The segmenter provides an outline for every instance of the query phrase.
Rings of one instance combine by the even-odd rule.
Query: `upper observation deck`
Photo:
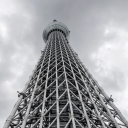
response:
[[[69,39],[69,34],[70,32],[66,25],[63,24],[63,23],[56,21],[58,20],[53,20],[53,22],[49,24],[48,23],[48,27],[47,25],[43,32],[43,38],[46,44],[49,34],[53,31],[58,30],[59,30],[64,34],[67,39]]]

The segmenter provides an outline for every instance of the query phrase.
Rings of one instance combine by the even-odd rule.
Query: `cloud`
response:
[[[127,94],[128,90],[127,91],[128,79],[127,81],[128,75],[128,65],[127,67],[128,59],[128,36],[127,31],[124,30],[119,28],[114,27],[114,25],[112,26],[108,26],[105,31],[104,33],[105,39],[105,43],[101,46],[99,48],[97,52],[92,54],[92,62],[96,64],[95,73],[99,75],[98,77],[100,77],[100,83],[104,89],[105,90],[106,90],[109,95],[114,93],[115,104],[117,104],[120,109],[123,109],[122,105],[123,103],[126,107],[125,108],[127,111],[128,105],[126,102],[128,98]],[[128,113],[126,114],[123,115],[128,115]]]

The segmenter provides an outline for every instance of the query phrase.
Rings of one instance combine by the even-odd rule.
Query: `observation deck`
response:
[[[52,20],[54,21],[47,26],[46,27],[43,32],[43,39],[46,44],[49,34],[53,31],[59,30],[60,31],[65,35],[66,39],[69,39],[69,36],[70,32],[66,25],[63,24],[63,23],[56,21],[58,20]]]

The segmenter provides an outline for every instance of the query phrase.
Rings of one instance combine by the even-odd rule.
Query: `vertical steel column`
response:
[[[63,59],[62,46],[61,48],[61,52],[63,63],[64,73],[66,81],[67,89],[68,97],[70,108],[71,113],[71,117],[73,125],[73,128],[76,128],[76,126],[74,118],[73,109],[72,105],[71,100],[69,89],[69,85],[68,85],[66,73],[65,68],[64,59]],[[63,38],[61,34],[61,40]],[[62,43],[61,41],[60,43]],[[60,44],[60,46],[61,46],[61,45]]]
[[[76,78],[74,72],[72,68],[71,62],[69,58],[69,56],[67,52],[66,48],[65,46],[65,50],[68,57],[68,62],[69,60],[70,65],[73,75],[73,76],[75,80],[76,85],[78,90],[80,100],[84,111],[84,115],[86,119],[88,127],[88,128],[92,128],[91,127],[88,116],[85,109],[81,95],[79,90]],[[62,41],[64,46],[68,44],[67,43],[64,39],[64,36],[62,34],[63,39],[62,37]]]
[[[92,100],[92,102],[94,106],[99,119],[101,121],[102,125],[103,128],[107,127],[105,126],[103,121],[100,116],[100,114],[93,100],[92,96],[91,96],[87,87],[87,86],[84,87],[86,88],[91,100]],[[70,48],[68,44],[67,46],[70,52],[75,63],[77,67],[77,69],[78,69],[84,83],[86,86],[85,80],[84,80],[83,76],[80,71],[78,65],[76,61]],[[79,87],[77,88],[79,89]],[[80,91],[81,90],[79,90],[79,91]]]
[[[56,114],[57,118],[57,128],[60,128],[60,124],[59,115],[59,102],[58,89],[58,81],[57,77],[58,79],[57,68],[57,45],[56,47],[57,38],[58,34],[56,30],[55,35],[55,57],[56,61],[55,59],[56,63],[56,101],[57,99],[56,106],[56,112],[57,116]]]
[[[45,106],[46,96],[47,88],[48,76],[49,70],[50,58],[51,54],[51,50],[50,51],[48,63],[48,66],[46,78],[45,89],[44,95],[43,99],[44,97],[43,102],[41,116],[40,124],[39,128],[42,128],[42,125],[44,128],[43,123],[44,114]],[[52,42],[50,38],[48,39],[50,39],[49,42],[46,42],[50,44],[51,42],[51,46],[52,44]],[[54,36],[52,35],[53,33],[49,36]],[[50,49],[52,49],[52,46],[51,47]]]
[[[23,99],[23,95],[20,95],[20,96],[18,100],[14,106],[12,111],[5,123],[4,127],[2,128],[8,128],[10,125],[15,113],[16,113],[17,110],[22,99]],[[35,74],[35,72],[37,68],[37,65],[34,71],[33,69],[33,72],[31,76],[30,76],[28,81],[25,86],[25,88],[23,89],[22,93],[25,93],[28,87],[31,82],[32,79]],[[46,49],[48,45],[46,45],[45,49]]]
[[[32,93],[31,100],[30,101],[27,109],[26,112],[23,122],[21,128],[25,128],[26,123],[28,118],[29,112],[30,111],[33,100],[36,89],[37,85],[41,72],[42,67],[43,65],[43,61],[42,64],[37,78],[36,83],[34,87],[34,89]],[[45,53],[46,55],[46,52]]]
[[[112,120],[116,127],[119,128],[119,126],[116,121],[112,115],[110,111],[105,104],[101,96],[98,94],[97,90],[95,89],[95,87],[93,87],[95,89],[96,94],[99,96],[99,98],[101,101],[106,110],[106,109],[110,117],[111,117],[111,120]],[[92,99],[91,95],[87,87],[87,86],[85,86],[91,98]],[[88,76],[87,72],[85,71],[85,69],[84,70],[87,76]],[[82,65],[83,68],[83,66],[80,61],[80,65]],[[92,85],[92,82],[90,81],[90,79],[89,80]],[[96,107],[94,103],[94,106]],[[86,82],[85,85],[86,85]],[[88,77],[89,78],[89,77]],[[93,101],[93,100],[92,100]]]

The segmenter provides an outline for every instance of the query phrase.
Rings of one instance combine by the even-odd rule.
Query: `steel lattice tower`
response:
[[[111,97],[108,97],[103,90],[94,79],[79,59],[76,53],[72,49],[69,44],[68,39],[70,33],[67,27],[63,24],[55,20],[46,27],[43,33],[43,38],[46,43],[46,46],[37,65],[23,91],[18,93],[19,98],[13,109],[13,110],[8,118],[5,123],[4,128],[128,128],[128,123],[121,113],[115,106]]]

